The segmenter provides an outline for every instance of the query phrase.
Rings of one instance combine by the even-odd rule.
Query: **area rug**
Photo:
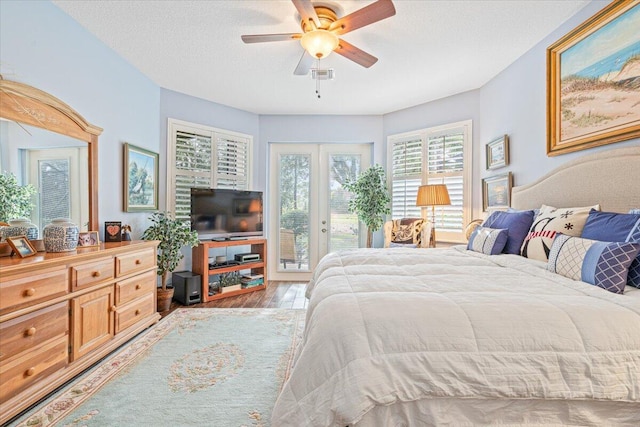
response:
[[[294,351],[304,326],[304,311],[281,309],[197,309],[183,308],[175,311],[82,376],[77,379],[11,425],[16,426],[193,426],[207,425],[219,427],[232,426],[268,426],[276,398],[287,376]]]

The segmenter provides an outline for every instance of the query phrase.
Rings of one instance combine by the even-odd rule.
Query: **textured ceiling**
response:
[[[55,4],[161,87],[258,114],[383,114],[480,87],[518,58],[589,2],[585,0],[447,1],[394,0],[397,15],[343,35],[344,40],[380,58],[376,64],[366,69],[334,53],[321,62],[321,68],[335,68],[336,80],[320,82],[321,100],[315,96],[316,82],[309,76],[294,76],[293,72],[303,51],[298,41],[246,44],[241,41],[241,34],[286,33],[299,32],[299,16],[289,0],[177,1],[172,0],[114,1],[53,0]],[[363,0],[315,2],[332,6],[341,17],[373,2]]]

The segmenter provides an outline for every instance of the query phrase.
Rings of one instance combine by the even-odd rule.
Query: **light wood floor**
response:
[[[304,296],[307,283],[269,281],[268,285],[266,289],[232,297],[220,299],[215,301],[184,306],[174,301],[169,311],[161,313],[163,317],[177,308],[185,307],[190,308],[275,308],[306,309],[308,300]]]

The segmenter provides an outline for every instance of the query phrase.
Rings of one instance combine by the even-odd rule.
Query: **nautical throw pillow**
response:
[[[484,222],[482,226],[491,228],[508,230],[508,236],[506,244],[503,250],[503,253],[519,255],[522,244],[532,224],[534,217],[534,210],[518,211],[514,211],[505,212],[499,211],[492,212],[488,218]]]
[[[467,249],[470,250],[488,255],[497,255],[503,252],[508,236],[508,229],[494,229],[482,226],[478,226],[471,235],[468,244]]]
[[[605,241],[640,243],[640,211],[636,213],[623,214],[610,212],[601,212],[592,210],[589,215],[581,237],[589,239]],[[640,253],[629,267],[628,284],[640,289]]]
[[[627,281],[628,269],[640,250],[640,244],[616,242],[602,242],[559,234],[555,239],[552,246],[547,266],[547,270],[575,280],[580,280],[602,288],[614,293],[623,293]]]
[[[521,248],[521,255],[525,257],[535,259],[546,262],[548,260],[550,249],[556,234],[560,233],[576,237],[580,237],[589,213],[591,209],[599,210],[599,205],[585,207],[567,208],[558,208],[550,206],[542,205],[539,213],[535,218]]]

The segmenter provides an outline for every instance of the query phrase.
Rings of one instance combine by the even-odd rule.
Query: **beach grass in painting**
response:
[[[640,121],[640,30],[640,6],[639,4],[565,51],[561,55],[561,115],[560,120],[561,140],[565,141],[608,129],[626,126],[634,122]]]

